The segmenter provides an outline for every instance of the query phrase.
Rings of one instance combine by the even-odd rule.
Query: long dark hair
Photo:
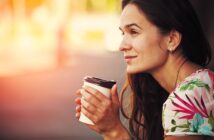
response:
[[[133,4],[137,6],[139,10],[143,11],[147,19],[152,23],[159,28],[160,32],[163,34],[169,33],[170,31],[175,30],[182,34],[182,38],[181,42],[179,46],[181,48],[184,55],[186,57],[192,62],[204,67],[204,66],[208,65],[211,59],[211,48],[203,32],[202,28],[194,10],[192,6],[188,0],[122,0],[122,10],[128,4]],[[148,73],[139,73],[135,74],[127,74],[127,82],[122,90],[121,103],[122,108],[121,109],[122,113],[125,117],[129,119],[129,126],[130,132],[133,138],[139,140],[163,140],[164,134],[162,124],[162,106],[169,94],[164,88],[160,86],[158,82]],[[132,106],[131,115],[128,115],[123,107],[123,100],[125,91],[129,86],[132,92],[132,96],[131,100]]]

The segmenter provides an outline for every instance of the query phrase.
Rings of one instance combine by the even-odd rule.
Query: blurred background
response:
[[[121,39],[121,34],[118,29],[120,12],[120,0],[28,0],[0,0],[0,140],[10,140],[8,139],[22,140],[101,140],[100,136],[90,130],[84,125],[78,122],[75,117],[75,106],[74,102],[75,96],[75,92],[82,84],[82,78],[86,75],[91,75],[110,80],[112,79],[116,80],[120,89],[124,79],[125,69],[122,54],[117,50]],[[196,10],[206,35],[212,47],[214,46],[214,0],[191,0],[192,3]],[[214,70],[214,61],[208,66]]]

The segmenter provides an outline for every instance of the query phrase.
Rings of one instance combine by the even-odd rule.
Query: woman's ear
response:
[[[167,45],[168,43],[168,48],[167,48],[169,52],[173,52],[177,49],[180,44],[182,37],[181,33],[175,30],[172,30],[168,35],[168,40]]]

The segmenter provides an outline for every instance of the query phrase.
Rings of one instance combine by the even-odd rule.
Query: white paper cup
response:
[[[110,91],[112,87],[116,82],[112,80],[110,81],[105,80],[98,78],[87,76],[86,76],[83,81],[84,81],[83,86],[84,87],[89,86],[87,87],[91,87],[99,91],[104,95],[109,98],[111,97]],[[94,123],[86,116],[81,112],[80,115],[79,121],[87,124],[94,125]]]

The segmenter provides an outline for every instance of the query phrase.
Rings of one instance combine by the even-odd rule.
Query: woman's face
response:
[[[128,4],[123,10],[121,16],[121,20],[120,27],[119,27],[123,34],[123,39],[120,46],[120,52],[121,50],[124,54],[124,58],[127,64],[127,72],[130,74],[138,73],[143,72],[152,72],[160,68],[166,63],[168,56],[167,48],[166,44],[167,40],[167,35],[162,35],[157,27],[154,25],[149,21],[148,21],[143,12],[139,10],[136,6],[132,4]]]

